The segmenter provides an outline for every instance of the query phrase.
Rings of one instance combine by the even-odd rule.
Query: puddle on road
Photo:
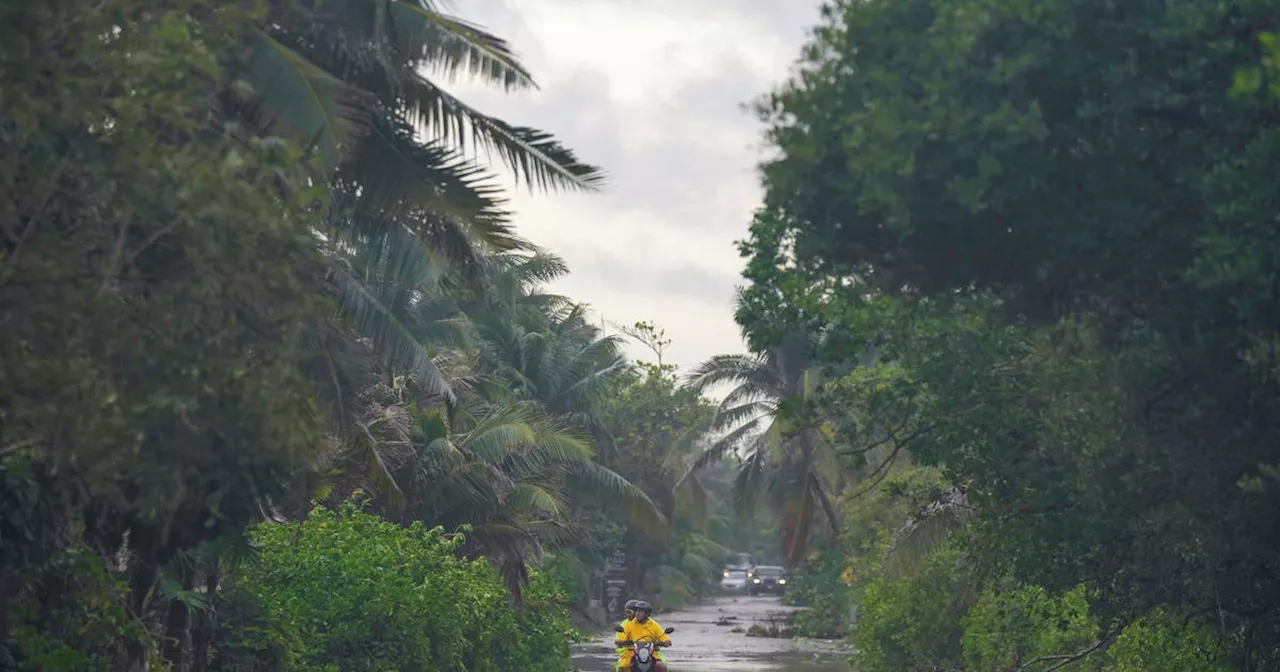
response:
[[[814,641],[747,637],[741,631],[753,624],[768,624],[790,609],[781,606],[775,598],[727,597],[655,617],[663,625],[675,626],[675,646],[668,653],[671,672],[851,672],[846,660],[848,655],[838,644]],[[598,640],[578,646],[573,661],[575,671],[606,672],[614,669],[616,658],[607,643],[613,635],[601,632]]]
[[[821,647],[821,650],[744,651],[733,645],[739,642],[721,640],[710,646],[701,646],[683,651],[671,650],[668,654],[671,672],[850,672],[846,653],[832,649],[832,645],[814,642],[789,642],[793,646],[800,647],[805,645]],[[601,647],[586,644],[573,658],[573,669],[580,672],[613,670],[616,658]],[[787,640],[771,640],[775,643],[787,643]]]
[[[796,655],[774,655],[758,658],[735,660],[716,660],[708,658],[702,658],[695,660],[682,660],[673,653],[669,658],[671,672],[850,672],[850,667],[843,660],[827,658],[814,659]],[[614,659],[584,655],[574,657],[574,669],[580,671],[607,671],[613,669]]]

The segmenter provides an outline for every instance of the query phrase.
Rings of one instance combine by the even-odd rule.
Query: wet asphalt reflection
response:
[[[849,672],[846,660],[849,652],[839,643],[757,637],[747,637],[743,632],[753,624],[767,626],[772,622],[780,622],[791,609],[780,605],[776,597],[722,597],[713,602],[655,616],[663,627],[672,626],[677,630],[672,636],[674,646],[666,652],[671,672]],[[613,669],[614,661],[611,633],[601,633],[597,641],[578,646],[574,659],[575,669],[585,671],[605,671]]]

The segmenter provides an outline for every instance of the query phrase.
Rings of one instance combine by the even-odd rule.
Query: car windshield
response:
[[[783,568],[774,566],[761,566],[757,568],[756,573],[758,576],[770,578],[777,578],[783,576]]]
[[[727,569],[724,573],[726,578],[745,578],[746,572],[745,570],[737,569]]]

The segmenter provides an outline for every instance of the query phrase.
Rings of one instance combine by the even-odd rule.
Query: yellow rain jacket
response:
[[[657,622],[651,617],[642,623],[633,619],[624,623],[624,633],[617,633],[616,640],[643,641],[654,641],[668,644],[672,641]],[[624,669],[630,666],[634,653],[634,648],[627,647],[623,652],[618,662],[618,667]],[[655,656],[662,660],[666,660],[659,649],[655,647]]]

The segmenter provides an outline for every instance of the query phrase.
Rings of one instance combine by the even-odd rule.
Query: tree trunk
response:
[[[192,630],[192,641],[191,672],[207,672],[210,665],[211,644],[215,633],[216,624],[214,607],[218,589],[218,575],[216,570],[211,570],[205,578],[204,582],[206,590],[205,594],[207,602],[205,609],[197,613]]]
[[[181,599],[174,598],[168,600],[165,623],[165,630],[161,651],[163,659],[169,663],[171,672],[190,672],[190,665],[192,648],[191,627],[191,614],[186,602]],[[183,592],[189,592],[193,584],[193,570],[183,564],[179,570],[181,574],[181,584]]]
[[[0,642],[4,642],[8,641],[9,628],[8,619],[8,612],[10,596],[9,585],[10,583],[9,574],[6,570],[0,569]]]
[[[148,632],[154,632],[154,610],[149,609],[150,595],[156,583],[158,574],[152,562],[140,558],[130,563],[129,598],[129,607],[131,615],[145,626]],[[112,672],[145,672],[149,669],[151,652],[151,643],[145,636],[143,641],[127,641],[111,667]]]

